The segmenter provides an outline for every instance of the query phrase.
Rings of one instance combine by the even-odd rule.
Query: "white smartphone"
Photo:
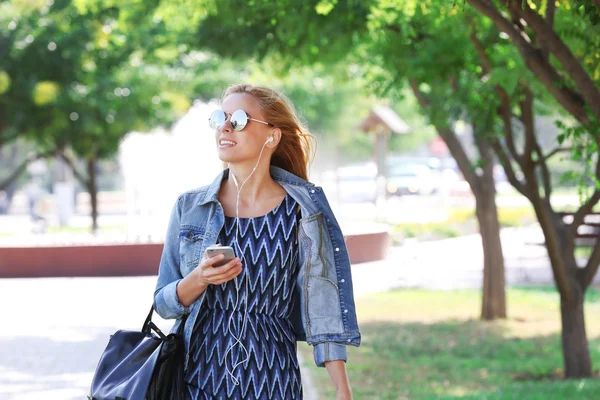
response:
[[[219,254],[224,254],[225,258],[217,262],[212,265],[214,267],[218,267],[224,265],[235,258],[235,254],[234,249],[230,246],[209,246],[205,251],[205,257],[209,258],[213,257]]]

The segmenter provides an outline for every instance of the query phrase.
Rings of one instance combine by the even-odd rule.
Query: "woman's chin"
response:
[[[227,151],[223,151],[226,149],[222,149],[218,147],[217,148],[217,155],[219,159],[223,162],[229,163],[227,162],[232,162],[235,157],[229,152]]]
[[[233,156],[229,154],[225,154],[222,152],[218,152],[218,158],[224,163],[235,163],[240,161],[238,157]]]

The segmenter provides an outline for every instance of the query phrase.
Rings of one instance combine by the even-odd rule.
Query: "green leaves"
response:
[[[43,148],[70,147],[81,157],[109,157],[117,151],[120,139],[127,133],[134,130],[149,130],[161,125],[169,125],[189,109],[191,98],[196,87],[196,72],[201,70],[207,62],[206,58],[193,58],[187,45],[168,28],[173,21],[165,22],[156,14],[169,15],[174,11],[169,5],[151,1],[134,0],[125,2],[90,0],[49,0],[41,3],[40,7],[23,8],[23,12],[17,12],[24,2],[0,4],[0,43],[0,113],[4,124],[0,133],[5,138],[4,132],[17,132]]]
[[[4,71],[0,70],[0,96],[9,90],[11,84],[11,80],[9,75]]]
[[[45,106],[56,102],[58,98],[61,91],[60,85],[58,83],[49,81],[44,81],[36,84],[36,85],[33,91],[33,101],[35,105],[40,106]]]
[[[317,13],[317,14],[324,15],[328,15],[333,9],[337,3],[337,0],[322,0],[316,5],[315,9]]]
[[[594,25],[600,25],[600,11],[594,2],[594,0],[579,0],[574,3],[578,4],[577,8],[578,8],[585,18],[589,18],[590,22]]]

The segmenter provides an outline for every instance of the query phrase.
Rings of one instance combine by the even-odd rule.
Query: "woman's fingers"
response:
[[[221,253],[219,253],[212,257],[205,257],[202,261],[200,265],[202,269],[203,268],[212,267],[214,263],[215,263],[224,259],[225,255]]]
[[[242,269],[242,264],[238,257],[221,266],[217,267],[212,267],[212,261],[209,265],[211,266],[204,270],[204,274],[207,281],[208,281],[212,284],[220,284],[228,281],[234,278],[241,273]]]
[[[242,268],[240,267],[236,269],[234,269],[229,273],[223,277],[219,279],[215,280],[214,284],[221,284],[230,281],[240,274],[242,272]]]
[[[240,259],[236,260],[233,260],[227,264],[221,267],[216,267],[222,270],[218,272],[220,272],[216,277],[220,283],[226,282],[231,280],[235,278],[236,276],[240,274],[243,268]]]

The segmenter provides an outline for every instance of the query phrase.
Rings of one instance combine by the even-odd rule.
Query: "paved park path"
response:
[[[156,277],[95,278],[0,279],[0,400],[75,400],[85,399],[98,360],[111,334],[118,329],[139,329],[151,304]],[[386,261],[353,265],[353,278],[356,297],[397,287],[420,287],[436,289],[448,289],[481,286],[482,257],[480,239],[478,234],[436,242],[414,243],[392,249]],[[508,284],[551,284],[552,279],[549,266],[542,247],[528,244],[536,239],[534,231],[503,230],[502,236],[506,261]],[[306,400],[315,400],[314,390],[309,377],[304,376]],[[157,319],[160,328],[169,329],[170,322]]]

